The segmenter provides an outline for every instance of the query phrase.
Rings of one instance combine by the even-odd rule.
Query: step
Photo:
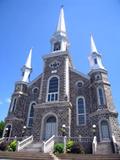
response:
[[[38,160],[36,159],[43,160],[53,160],[52,156],[50,154],[46,153],[42,153],[38,152],[40,153],[31,152],[27,153],[29,152],[9,152],[3,151],[5,152],[0,152],[0,159],[3,158],[8,158],[14,160],[12,159],[16,160],[14,159],[27,160]]]
[[[60,159],[58,160],[120,160],[120,155],[113,154],[109,155],[99,155],[85,154],[80,155],[82,154],[60,154],[56,156]]]
[[[21,152],[27,152],[25,151],[30,152],[40,152],[41,150],[42,143],[38,142],[36,143],[34,143],[30,144],[21,150]]]
[[[112,144],[109,142],[101,142],[97,144],[97,149],[96,154],[112,154],[113,152]]]

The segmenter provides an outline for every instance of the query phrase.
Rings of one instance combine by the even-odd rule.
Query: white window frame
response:
[[[97,95],[98,99],[97,97],[98,101],[98,105],[100,106],[105,105],[105,96],[104,92],[103,87],[99,86],[97,88]],[[103,104],[101,104],[100,99],[99,89],[103,90],[102,91],[103,100]]]
[[[47,84],[47,91],[46,98],[46,102],[49,102],[50,103],[59,101],[59,93],[60,83],[60,79],[58,75],[53,75],[49,77]],[[50,80],[54,77],[58,78],[58,92],[55,92],[49,93],[49,88]],[[55,98],[56,93],[58,97],[57,100],[56,100],[50,101],[52,100],[48,101],[48,95],[50,95],[50,98],[51,100],[51,96],[53,93]]]
[[[17,104],[18,97],[15,97],[12,99],[11,106],[10,106],[10,112],[14,112],[16,108],[16,104]],[[16,100],[16,102],[15,101]],[[14,103],[16,103],[14,104]],[[14,105],[15,105],[15,106]],[[14,109],[14,110],[13,110]]]
[[[99,129],[100,141],[103,142],[103,141],[106,142],[110,142],[112,140],[110,138],[106,139],[103,140],[102,138],[102,134],[101,125],[102,121],[106,121],[108,123],[109,135],[111,138],[112,134],[111,136],[112,131],[111,133],[111,127],[109,122],[108,119],[104,118],[103,117],[100,121],[99,119]]]
[[[27,119],[27,127],[30,128],[33,126],[29,126],[29,122],[30,118],[34,118],[32,117],[30,117],[31,108],[33,103],[35,103],[35,105],[38,104],[34,101],[32,101],[29,106],[28,114]]]
[[[77,126],[81,126],[86,125],[86,105],[84,96],[79,96],[78,98],[77,96],[76,103],[76,116],[77,114],[76,118]],[[79,98],[82,98],[83,99],[84,109],[84,113],[80,114],[78,112],[78,102]],[[84,124],[79,124],[79,115],[84,115]]]

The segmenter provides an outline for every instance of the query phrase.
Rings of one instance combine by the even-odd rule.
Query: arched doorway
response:
[[[44,136],[46,136],[43,138],[48,139],[54,135],[56,135],[57,128],[56,125],[57,124],[56,121],[56,117],[54,116],[50,116],[46,118],[45,127],[45,132]]]
[[[10,124],[6,125],[6,126],[4,130],[4,135],[2,136],[6,137],[10,137],[12,128],[11,124]]]
[[[110,140],[110,132],[108,122],[106,120],[102,120],[101,123],[101,137],[102,141],[106,141]]]

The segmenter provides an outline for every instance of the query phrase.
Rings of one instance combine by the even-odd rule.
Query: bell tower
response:
[[[66,29],[64,17],[64,13],[63,6],[61,6],[61,8],[58,22],[56,31],[53,35],[51,39],[51,52],[62,51],[66,51],[68,49],[69,45],[68,38],[67,39]]]
[[[115,135],[115,137],[118,137],[118,128],[117,130],[118,119],[117,121],[118,114],[116,111],[113,101],[111,90],[111,85],[109,81],[108,74],[108,73],[104,66],[102,62],[102,58],[97,49],[94,41],[92,35],[91,36],[91,53],[89,57],[90,69],[89,75],[90,77],[90,90],[91,102],[90,106],[91,118],[92,123],[96,125],[97,126],[96,130],[98,139],[98,141],[108,141],[110,140],[112,135]],[[103,128],[104,124],[106,126],[107,134],[106,133],[106,132]]]
[[[29,55],[25,64],[22,69],[22,78],[21,80],[16,82],[15,84],[15,88],[11,98],[11,102],[7,118],[6,119],[6,123],[8,123],[12,126],[11,129],[12,131],[10,132],[12,137],[16,136],[21,137],[22,135],[23,126],[25,125],[25,118],[26,104],[28,96],[28,86],[29,82],[30,74],[32,70],[31,64],[32,50],[31,48]]]

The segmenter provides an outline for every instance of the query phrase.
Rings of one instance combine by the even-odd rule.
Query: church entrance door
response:
[[[110,140],[110,135],[108,123],[107,121],[103,120],[101,123],[101,131],[102,139],[103,141],[107,141]]]
[[[45,139],[48,139],[54,135],[56,135],[56,118],[53,116],[52,116],[48,117],[48,119],[46,120],[45,131]]]

